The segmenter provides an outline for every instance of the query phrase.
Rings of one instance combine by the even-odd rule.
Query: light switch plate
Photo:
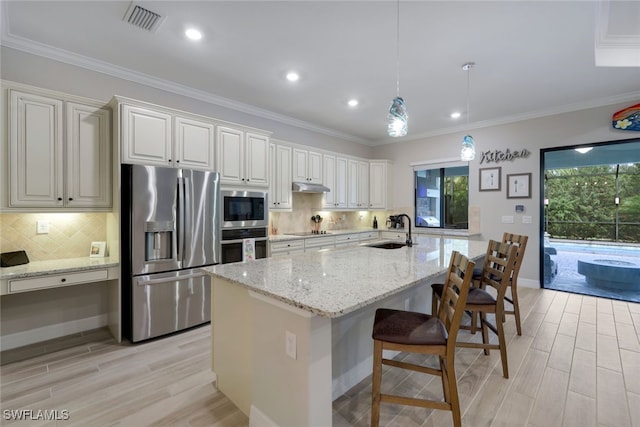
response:
[[[502,223],[514,224],[514,216],[502,216]]]
[[[531,216],[526,215],[522,217],[522,223],[525,224],[531,224],[532,222],[532,216]]]
[[[38,220],[37,223],[37,234],[48,234],[50,229],[48,220]]]

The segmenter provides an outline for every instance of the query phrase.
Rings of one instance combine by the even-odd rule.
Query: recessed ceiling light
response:
[[[360,102],[356,99],[350,99],[347,104],[351,107],[356,107],[359,103]]]
[[[200,40],[202,37],[202,33],[199,31],[193,28],[190,28],[185,31],[185,35],[190,39],[195,41],[196,40]]]
[[[298,81],[300,77],[298,73],[294,71],[291,71],[286,74],[287,81],[288,80],[294,82]]]
[[[461,113],[459,112],[454,112],[450,114],[450,117],[453,119],[457,119],[461,117]]]

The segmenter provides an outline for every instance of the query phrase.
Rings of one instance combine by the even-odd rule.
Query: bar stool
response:
[[[456,339],[464,309],[475,263],[458,252],[454,251],[451,256],[450,263],[442,293],[442,301],[437,316],[414,312],[381,308],[376,310],[372,335],[374,342],[374,352],[372,382],[372,397],[371,426],[375,427],[379,426],[380,403],[384,402],[452,411],[453,423],[455,427],[461,427],[461,416],[454,365]],[[381,393],[382,369],[383,364],[433,375],[440,376],[442,381],[444,401],[423,399]],[[389,359],[383,358],[383,350],[390,350],[438,356],[440,369]]]
[[[467,301],[464,310],[480,314],[480,326],[472,325],[461,325],[459,329],[467,329],[473,332],[480,330],[482,334],[482,343],[464,342],[457,342],[455,346],[469,348],[482,348],[487,356],[492,348],[500,350],[504,378],[508,378],[508,369],[505,334],[503,325],[504,311],[504,296],[511,279],[516,260],[517,246],[492,240],[488,244],[479,285],[471,287],[468,293]],[[432,305],[437,307],[437,300],[442,300],[444,285],[432,284]],[[490,344],[488,336],[488,328],[498,336],[498,344]],[[495,325],[490,323],[487,319],[487,314],[495,314]],[[485,288],[492,287],[496,293],[495,297]]]
[[[506,319],[506,314],[514,315],[516,324],[516,329],[518,336],[522,335],[520,312],[517,290],[517,283],[520,269],[523,260],[526,247],[528,240],[528,236],[509,233],[503,233],[502,242],[516,245],[517,249],[515,265],[511,275],[508,287],[510,291],[510,296],[505,292],[504,299],[512,305],[513,310],[504,310],[503,322]],[[474,286],[480,286],[482,273],[482,268],[475,268],[472,282]],[[471,313],[472,319],[472,325],[474,329],[477,327],[477,317],[475,313]],[[471,333],[476,333],[473,329]]]

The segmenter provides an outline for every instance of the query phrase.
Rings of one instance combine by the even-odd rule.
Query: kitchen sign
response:
[[[491,150],[485,151],[481,153],[481,158],[480,163],[490,163],[494,162],[497,163],[505,161],[512,161],[519,158],[527,158],[531,153],[527,149],[512,151],[510,149],[506,149],[506,151],[498,150]]]

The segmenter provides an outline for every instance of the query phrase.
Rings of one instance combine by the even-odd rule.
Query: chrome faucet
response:
[[[411,230],[411,218],[406,214],[400,214],[395,217],[397,218],[405,217],[407,218],[409,223],[409,227],[405,243],[406,243],[406,246],[411,247],[412,247],[413,241],[412,243]]]

